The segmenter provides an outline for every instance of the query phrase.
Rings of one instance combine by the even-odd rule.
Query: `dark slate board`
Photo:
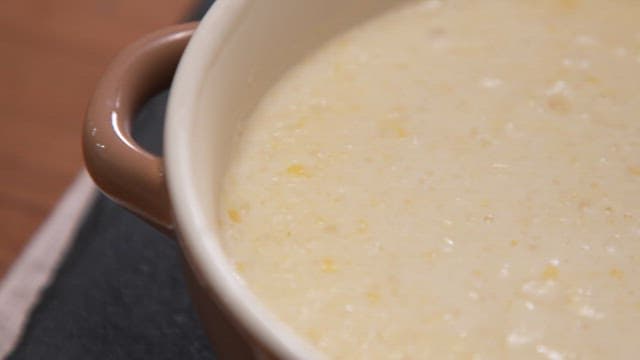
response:
[[[216,359],[197,318],[187,293],[181,267],[182,263],[177,244],[100,194],[88,213],[60,267],[32,313],[20,341],[8,357],[12,360],[27,359]],[[163,120],[167,97],[167,90],[148,101],[138,115],[134,127],[134,136],[144,145],[155,153],[161,153]],[[199,19],[213,1],[202,1],[192,18]]]

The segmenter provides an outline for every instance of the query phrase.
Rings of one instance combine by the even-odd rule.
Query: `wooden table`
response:
[[[103,70],[119,49],[147,32],[184,19],[197,0],[2,0],[0,4],[0,191],[0,279],[4,275],[31,235],[51,209],[60,195],[81,167],[80,132],[86,107],[96,82]]]

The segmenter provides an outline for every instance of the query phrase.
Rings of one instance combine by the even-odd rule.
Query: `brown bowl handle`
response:
[[[111,198],[165,232],[171,233],[174,227],[171,207],[166,186],[163,159],[147,152],[131,137],[131,121],[139,108],[148,98],[169,85],[181,56],[197,24],[196,22],[169,27],[144,37],[122,51],[108,68],[99,83],[88,108],[83,135],[83,153],[88,171],[100,189]]]

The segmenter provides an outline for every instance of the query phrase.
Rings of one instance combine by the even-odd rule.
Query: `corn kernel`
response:
[[[514,239],[510,241],[510,245],[513,247],[517,246],[519,243],[519,241]]]
[[[380,123],[380,130],[382,135],[386,137],[390,137],[405,138],[408,136],[408,132],[405,127],[404,121],[395,117],[395,115],[388,119],[385,120]]]
[[[559,114],[564,115],[568,114],[571,110],[571,105],[567,97],[561,94],[552,94],[547,100],[547,106],[553,111]]]
[[[546,280],[554,280],[558,278],[559,272],[558,267],[554,265],[548,265],[545,269],[543,273],[543,278]]]
[[[292,124],[293,128],[298,129],[302,128],[307,124],[309,120],[309,116],[301,116]]]
[[[351,72],[345,64],[340,62],[337,62],[333,64],[333,73],[335,77],[341,80],[348,81],[354,80],[355,78],[354,74]]]
[[[404,138],[407,137],[408,134],[405,128],[399,125],[398,125],[394,127],[395,134],[400,138]]]
[[[320,335],[317,329],[313,328],[312,329],[308,329],[306,332],[307,337],[313,341],[316,342],[320,340]]]
[[[434,260],[437,255],[437,252],[433,250],[431,250],[426,252],[425,251],[424,258],[428,261]]]
[[[628,169],[628,171],[631,175],[636,176],[640,176],[640,166],[629,166]]]
[[[328,273],[332,273],[336,271],[337,269],[336,265],[333,259],[329,258],[324,258],[322,261],[321,267],[323,272]]]
[[[590,84],[596,85],[600,83],[600,79],[593,75],[588,75],[586,78],[586,82]]]
[[[294,176],[303,177],[309,177],[309,173],[308,172],[304,166],[300,164],[291,164],[287,169],[287,173]]]
[[[277,139],[273,139],[269,144],[269,150],[271,150],[273,152],[277,151],[281,149],[282,145],[281,141]]]
[[[246,268],[244,263],[242,262],[236,262],[235,265],[236,271],[240,273],[244,273],[244,272]]]
[[[238,210],[234,209],[229,209],[227,212],[227,214],[230,220],[235,223],[240,223],[242,220],[241,216]]]
[[[619,280],[622,279],[624,275],[623,271],[617,268],[613,268],[609,271],[609,275],[614,278]]]
[[[380,299],[380,295],[377,292],[373,291],[368,291],[366,294],[367,299],[371,302],[374,303],[378,303]]]
[[[337,225],[333,224],[326,224],[323,228],[324,232],[330,234],[336,234],[338,233],[338,229]]]
[[[576,9],[579,5],[579,0],[559,0],[559,3],[558,3],[561,9],[567,11],[572,11]]]
[[[591,205],[592,205],[590,200],[583,199],[578,202],[578,206],[580,210],[584,211],[591,207]]]
[[[369,226],[367,221],[363,219],[358,220],[358,224],[357,229],[358,233],[363,234],[368,232]]]

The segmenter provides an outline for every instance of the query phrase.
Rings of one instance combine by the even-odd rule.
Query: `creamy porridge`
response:
[[[266,96],[242,130],[224,186],[222,209],[223,244],[243,280],[276,315],[331,358],[482,359],[637,359],[640,355],[640,1],[631,0],[491,0],[412,1],[335,38],[285,75]]]

